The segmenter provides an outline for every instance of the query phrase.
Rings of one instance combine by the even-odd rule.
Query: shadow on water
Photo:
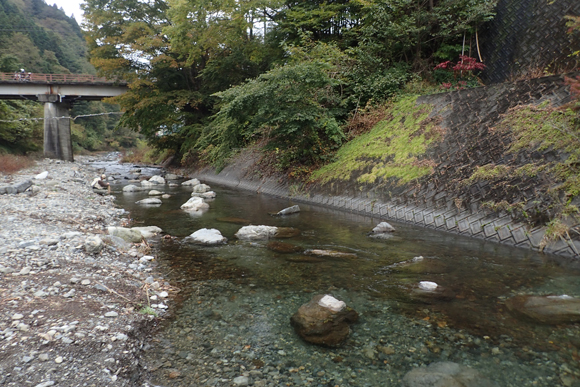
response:
[[[580,296],[580,277],[574,262],[522,249],[393,222],[397,232],[390,238],[383,240],[368,238],[367,233],[378,223],[379,219],[301,204],[301,213],[284,217],[274,217],[267,215],[295,203],[289,201],[221,187],[212,187],[217,193],[217,198],[210,202],[210,209],[202,214],[193,216],[178,208],[189,198],[191,191],[185,188],[164,186],[164,190],[173,196],[158,207],[141,206],[134,203],[148,195],[144,192],[125,194],[116,189],[117,204],[128,211],[135,225],[156,225],[173,238],[159,240],[158,261],[169,278],[185,288],[192,289],[195,282],[227,280],[239,287],[237,292],[246,294],[292,298],[287,307],[296,308],[313,294],[330,292],[361,300],[360,310],[367,311],[362,320],[371,327],[380,326],[387,309],[391,319],[410,318],[408,324],[425,324],[444,344],[430,346],[428,337],[424,339],[428,354],[419,363],[440,359],[441,353],[454,352],[446,349],[453,335],[473,335],[456,356],[462,359],[473,357],[472,363],[488,369],[492,375],[495,364],[483,350],[486,342],[498,346],[498,353],[511,348],[508,360],[522,365],[537,360],[532,351],[554,352],[554,363],[574,364],[571,373],[580,375],[578,365],[578,339],[570,340],[570,332],[578,332],[577,326],[548,327],[518,320],[508,313],[504,304],[505,299],[516,294],[564,294]],[[276,252],[267,248],[267,241],[249,242],[237,240],[234,235],[243,224],[295,227],[302,232],[297,237],[281,240],[299,249],[325,249],[357,254],[355,258],[313,258],[298,252]],[[227,245],[208,248],[190,244],[182,239],[200,228],[218,228],[229,241]],[[421,280],[435,282],[447,291],[445,297],[437,298],[418,297],[413,290]],[[522,377],[519,385],[550,385],[549,381],[560,376],[556,371],[553,375]],[[191,316],[186,296],[180,315]],[[401,356],[400,367],[408,369],[413,362]],[[286,333],[287,320],[280,323]],[[285,320],[295,309],[285,312]],[[518,385],[502,382],[500,377],[499,385]],[[324,351],[309,347],[308,351]],[[472,344],[481,341],[485,344]]]

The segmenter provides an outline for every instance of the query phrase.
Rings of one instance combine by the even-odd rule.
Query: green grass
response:
[[[404,184],[431,173],[433,167],[429,161],[421,159],[430,143],[442,138],[442,133],[432,120],[427,119],[432,109],[431,105],[416,105],[417,96],[410,96],[393,103],[388,110],[387,118],[381,121],[368,132],[357,137],[342,147],[336,154],[336,161],[325,166],[314,172],[312,176],[313,180],[323,183],[334,181],[346,181],[356,178],[356,182],[372,184],[379,179],[395,178],[398,184]]]

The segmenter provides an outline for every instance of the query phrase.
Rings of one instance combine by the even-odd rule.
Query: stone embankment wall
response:
[[[357,182],[356,176],[347,181],[301,186],[291,184],[282,176],[259,176],[259,155],[253,151],[244,153],[228,166],[218,173],[206,168],[197,172],[196,176],[207,182],[288,198],[296,202],[306,202],[386,219],[390,219],[531,249],[580,258],[580,219],[576,214],[566,215],[563,219],[569,232],[556,240],[546,240],[546,225],[551,216],[550,211],[568,198],[559,198],[553,194],[557,180],[545,173],[514,173],[532,164],[541,170],[544,164],[566,159],[567,155],[553,147],[533,147],[515,152],[509,150],[515,140],[510,130],[494,130],[508,112],[519,106],[561,106],[571,100],[563,77],[555,76],[419,97],[416,104],[428,104],[433,107],[429,119],[436,120],[443,133],[442,139],[431,145],[422,157],[434,166],[431,173],[415,181],[402,185],[393,180],[379,181],[369,184]],[[506,173],[484,179],[473,179],[474,173],[489,165],[503,167]],[[508,205],[492,207],[488,203],[503,203]]]

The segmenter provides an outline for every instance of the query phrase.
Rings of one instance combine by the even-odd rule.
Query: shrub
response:
[[[11,174],[23,169],[31,167],[35,162],[29,157],[16,155],[6,154],[4,155],[0,155],[0,173],[5,174]]]

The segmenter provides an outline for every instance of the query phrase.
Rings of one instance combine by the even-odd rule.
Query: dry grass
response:
[[[361,134],[369,132],[376,124],[387,117],[387,110],[383,105],[378,107],[368,107],[358,111],[349,119],[344,127],[344,131],[348,139],[351,139]]]
[[[8,154],[4,155],[0,154],[0,174],[11,174],[23,169],[30,167],[35,164],[32,158],[25,156],[20,156]]]

